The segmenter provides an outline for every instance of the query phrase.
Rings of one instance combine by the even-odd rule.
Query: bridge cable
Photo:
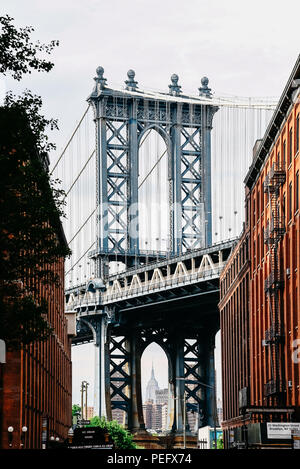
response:
[[[71,185],[68,191],[66,192],[65,197],[68,195],[76,183],[87,166],[89,162],[93,156],[95,152],[95,148],[92,153],[84,165]]]
[[[95,240],[91,245],[85,252],[72,266],[66,273],[65,275],[68,275],[78,263],[88,252],[93,246],[96,242]]]
[[[84,113],[75,129],[72,134],[63,151],[51,171],[50,175],[52,175],[52,174],[61,160],[68,147],[72,140],[79,127],[81,124],[89,109],[90,105],[88,105],[88,106]]]

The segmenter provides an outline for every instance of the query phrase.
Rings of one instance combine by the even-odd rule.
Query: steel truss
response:
[[[109,89],[103,76],[103,69],[98,67],[95,89],[88,99],[94,110],[96,128],[97,216],[97,248],[90,254],[97,262],[97,275],[105,278],[108,274],[107,266],[110,260],[118,259],[130,266],[139,262],[141,257],[146,257],[140,252],[139,239],[132,238],[130,225],[134,218],[138,217],[138,213],[131,213],[131,207],[138,203],[138,151],[144,135],[152,129],[156,130],[164,140],[167,148],[168,166],[169,204],[175,209],[170,211],[169,229],[171,240],[170,254],[179,254],[186,250],[198,248],[211,244],[211,214],[210,137],[213,116],[218,107],[208,104],[191,104],[180,92],[178,85],[170,85],[170,94],[180,95],[181,101],[169,102],[167,93],[149,97],[137,93],[137,83],[133,80],[134,72],[130,71],[132,77],[126,80],[126,90],[120,91]]]

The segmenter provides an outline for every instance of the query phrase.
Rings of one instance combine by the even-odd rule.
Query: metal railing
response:
[[[280,272],[275,275],[275,272],[271,272],[271,273],[267,278],[264,283],[264,288],[265,292],[269,291],[270,290],[277,290],[283,287],[283,277],[281,273]]]
[[[282,392],[282,382],[279,380],[269,380],[264,386],[264,394],[266,397],[279,394]]]
[[[213,268],[205,269],[200,272],[196,272],[179,275],[175,278],[171,276],[166,277],[162,280],[150,282],[152,281],[150,279],[147,283],[143,282],[140,287],[131,287],[130,285],[122,288],[119,292],[115,292],[111,293],[109,290],[101,293],[100,292],[80,294],[76,299],[67,303],[66,310],[70,311],[80,307],[87,306],[105,304],[108,302],[120,300],[140,295],[148,294],[157,290],[175,287],[182,285],[191,284],[200,280],[204,281],[208,279],[214,278],[219,276],[226,263],[226,261],[217,265]]]

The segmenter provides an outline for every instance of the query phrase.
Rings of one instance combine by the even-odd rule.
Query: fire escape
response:
[[[280,371],[281,363],[281,351],[284,338],[284,334],[280,311],[280,291],[283,287],[283,276],[280,267],[280,261],[278,249],[280,241],[285,233],[284,218],[281,213],[280,206],[278,202],[279,190],[284,183],[286,178],[285,170],[277,163],[273,163],[272,167],[269,172],[264,182],[264,192],[268,194],[268,198],[270,210],[270,222],[265,231],[264,236],[264,243],[269,246],[269,275],[266,279],[264,289],[268,297],[270,326],[265,332],[265,338],[264,345],[269,347],[270,355],[270,362],[271,379],[264,385],[264,393],[265,397],[276,397],[279,402],[283,395],[284,389],[284,385]]]

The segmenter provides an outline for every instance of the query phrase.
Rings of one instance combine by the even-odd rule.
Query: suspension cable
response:
[[[96,242],[95,240],[91,245],[84,253],[72,266],[66,273],[65,275],[68,275],[72,270],[88,252],[93,246]]]
[[[71,185],[68,191],[66,192],[65,197],[68,195],[76,183],[87,166],[89,162],[93,156],[95,152],[95,148],[92,153],[81,170],[78,174],[77,176]]]
[[[51,176],[52,174],[61,160],[68,147],[72,140],[79,127],[81,124],[89,109],[90,105],[88,105],[88,106],[80,120],[78,124],[73,132],[64,149],[54,166],[50,174]]]

